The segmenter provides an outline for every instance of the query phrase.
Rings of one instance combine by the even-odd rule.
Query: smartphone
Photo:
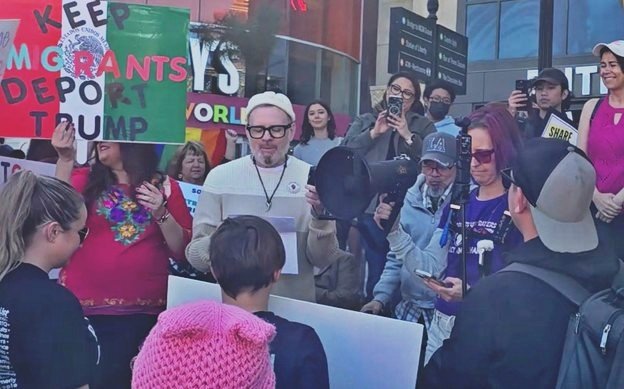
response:
[[[402,117],[403,100],[402,98],[394,96],[389,96],[388,99],[388,114],[391,114],[397,117]]]
[[[528,112],[531,107],[530,96],[529,97],[530,81],[528,80],[516,80],[515,85],[515,89],[520,91],[524,94],[526,95],[527,99],[526,104],[525,102],[524,106],[518,108],[518,111],[523,111]]]
[[[311,166],[309,170],[309,173],[307,183],[309,185],[315,186],[315,176],[316,166]]]
[[[450,286],[446,284],[445,283],[438,279],[430,273],[420,270],[416,270],[415,272],[417,276],[430,281],[434,283],[439,286],[447,288]]]

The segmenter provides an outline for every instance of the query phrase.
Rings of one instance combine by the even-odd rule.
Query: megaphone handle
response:
[[[391,192],[384,198],[383,202],[387,204],[392,202],[396,202],[392,209],[389,219],[385,220],[381,220],[380,223],[383,228],[385,234],[387,235],[390,231],[396,220],[403,205],[403,196],[398,196],[398,193]]]

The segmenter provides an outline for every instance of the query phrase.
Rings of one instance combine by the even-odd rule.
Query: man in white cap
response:
[[[295,115],[291,102],[285,95],[273,92],[265,92],[253,96],[248,103],[246,133],[252,154],[213,168],[206,179],[196,210],[193,226],[193,238],[186,250],[187,259],[192,266],[203,272],[210,271],[209,245],[211,235],[225,218],[230,216],[243,215],[254,215],[268,219],[281,232],[296,232],[296,244],[290,244],[285,239],[286,263],[282,275],[274,288],[273,293],[281,296],[315,302],[315,289],[313,275],[313,266],[321,268],[326,267],[339,256],[334,222],[315,218],[324,210],[313,187],[306,187],[310,165],[287,154],[294,135]]]
[[[423,388],[555,388],[569,319],[579,308],[547,283],[529,274],[503,269],[484,279],[470,290],[457,317],[451,336],[432,357],[421,378]],[[513,221],[524,237],[524,243],[509,253],[508,262],[526,264],[566,276],[576,281],[591,293],[608,288],[619,268],[619,262],[613,251],[599,240],[590,209],[596,174],[591,163],[583,151],[562,140],[535,138],[526,142],[525,147],[511,168],[502,172],[509,186],[508,202]]]

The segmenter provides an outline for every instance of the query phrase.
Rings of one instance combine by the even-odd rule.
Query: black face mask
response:
[[[442,102],[430,101],[429,104],[429,112],[432,118],[436,119],[437,120],[441,120],[445,118],[448,113],[450,109],[450,104],[447,104]]]

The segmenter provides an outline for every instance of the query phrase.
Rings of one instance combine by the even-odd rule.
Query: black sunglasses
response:
[[[89,234],[89,228],[85,227],[78,231],[77,232],[79,236],[80,244],[83,244]]]

